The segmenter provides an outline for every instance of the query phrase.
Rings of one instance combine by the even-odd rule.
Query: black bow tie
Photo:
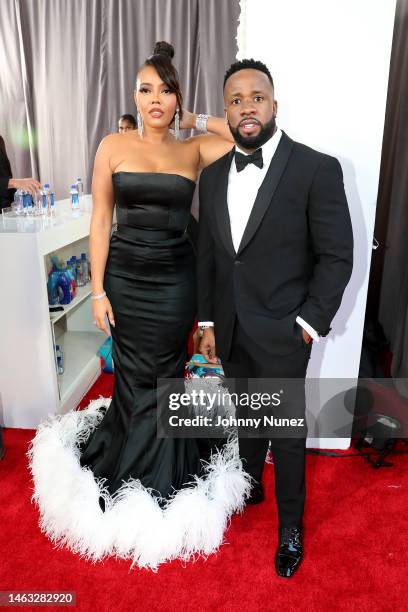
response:
[[[247,165],[251,163],[255,164],[258,168],[262,168],[263,166],[262,148],[256,149],[256,151],[249,155],[245,155],[237,151],[235,153],[235,160],[237,171],[238,172],[242,171]]]

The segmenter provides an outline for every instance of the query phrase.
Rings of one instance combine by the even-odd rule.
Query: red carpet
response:
[[[339,458],[307,456],[308,496],[305,518],[305,558],[297,574],[290,580],[280,579],[275,575],[273,560],[276,544],[276,514],[273,492],[273,467],[267,466],[265,479],[267,498],[263,504],[247,508],[243,516],[235,517],[227,534],[228,543],[206,561],[200,559],[184,567],[177,561],[160,567],[157,573],[144,570],[129,570],[129,562],[113,559],[94,565],[65,550],[57,550],[40,532],[37,525],[38,513],[30,502],[31,488],[25,453],[33,431],[5,430],[7,453],[0,465],[1,498],[0,571],[0,590],[77,591],[77,610],[98,612],[157,611],[282,611],[375,611],[406,610],[408,606],[406,581],[408,574],[407,548],[408,524],[407,518],[408,496],[407,454],[393,457],[394,467],[375,470],[359,457]],[[104,374],[81,404],[86,405],[91,398],[110,395],[112,377]]]

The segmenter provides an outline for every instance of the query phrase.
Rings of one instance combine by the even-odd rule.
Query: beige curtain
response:
[[[68,187],[79,175],[84,181],[85,189],[89,192],[94,154],[103,135],[116,130],[118,117],[124,113],[134,113],[133,90],[137,69],[151,53],[156,40],[167,40],[174,44],[176,52],[174,62],[180,73],[186,107],[195,111],[223,115],[222,80],[226,67],[235,59],[237,51],[236,36],[239,13],[239,0],[0,0],[0,134],[4,137],[14,176],[32,176],[53,185],[57,198],[68,197]]]

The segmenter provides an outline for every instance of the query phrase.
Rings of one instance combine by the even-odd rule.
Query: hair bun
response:
[[[174,47],[169,43],[165,41],[156,42],[156,43],[154,47],[153,54],[156,54],[166,56],[170,58],[171,60],[174,56]]]

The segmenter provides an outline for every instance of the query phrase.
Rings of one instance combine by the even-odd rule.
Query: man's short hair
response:
[[[271,74],[267,66],[263,62],[252,59],[244,59],[236,62],[231,65],[226,72],[224,78],[223,89],[225,86],[227,79],[235,73],[241,70],[246,69],[253,69],[258,70],[266,74],[273,88],[274,86],[273,79]]]
[[[124,114],[120,116],[119,121],[122,120],[126,121],[135,128],[137,127],[137,122],[135,118],[132,114]]]

